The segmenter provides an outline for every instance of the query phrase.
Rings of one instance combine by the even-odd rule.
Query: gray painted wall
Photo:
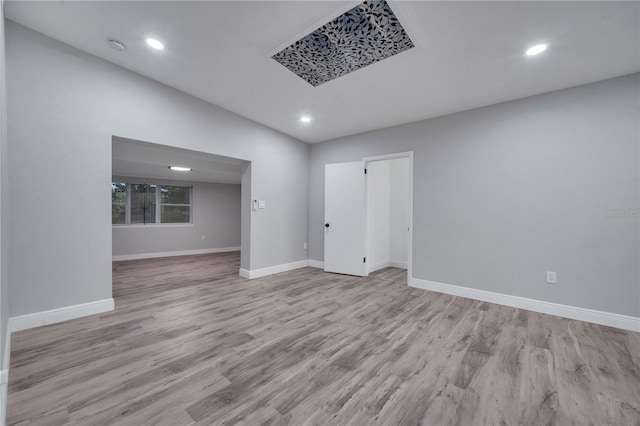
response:
[[[115,136],[221,155],[251,161],[250,178],[251,197],[267,200],[267,209],[243,215],[243,232],[249,229],[250,259],[243,250],[243,268],[255,269],[307,259],[303,244],[307,239],[309,146],[295,139],[90,55],[8,21],[7,25],[8,137],[11,154],[9,200],[11,220],[10,251],[10,316],[20,315],[110,298],[112,233],[110,220],[111,140]]]
[[[240,246],[241,189],[239,184],[228,184],[197,182],[190,182],[129,177],[114,177],[113,181],[149,183],[192,186],[192,224],[185,225],[113,226],[112,231],[113,256],[125,255],[202,249],[236,247]]]
[[[639,75],[636,74],[442,117],[380,130],[312,145],[310,167],[309,243],[311,259],[323,260],[324,164],[353,161],[369,156],[414,150],[414,193],[413,276],[422,279],[633,316],[640,316],[640,220],[637,216],[609,217],[608,210],[640,209],[639,140]],[[558,285],[545,284],[546,270],[557,271]]]

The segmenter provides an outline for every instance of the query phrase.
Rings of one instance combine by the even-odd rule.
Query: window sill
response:
[[[124,229],[129,228],[162,228],[185,227],[192,227],[194,223],[177,223],[173,224],[112,224],[112,228],[120,228]]]

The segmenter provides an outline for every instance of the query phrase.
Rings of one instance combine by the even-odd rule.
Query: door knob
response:
[[[330,226],[329,223],[325,223],[325,225],[323,225],[327,228]]]

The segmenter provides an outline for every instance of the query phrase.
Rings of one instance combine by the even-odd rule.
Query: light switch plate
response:
[[[258,203],[258,208],[260,209],[264,209],[266,208],[266,204],[265,200],[259,200]]]

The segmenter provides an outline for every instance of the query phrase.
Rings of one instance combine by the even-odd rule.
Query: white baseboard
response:
[[[11,330],[9,322],[7,322],[5,338],[5,344],[4,349],[5,351],[3,355],[0,376],[0,384],[4,384],[8,383],[3,380],[5,377],[3,374],[4,371],[7,371],[7,378],[8,376],[8,372],[10,365],[11,340]]]
[[[8,384],[2,384],[0,387],[1,400],[0,403],[0,426],[5,426],[6,424],[6,410],[8,394]],[[8,380],[8,376],[7,374],[7,378]]]
[[[315,260],[309,259],[308,262],[308,266],[321,269],[324,269],[324,262],[322,261]]]
[[[112,261],[134,260],[155,258],[179,256],[203,254],[218,253],[225,252],[240,251],[240,247],[225,247],[223,248],[215,248],[201,249],[178,251],[159,252],[151,253],[146,253],[126,255],[120,255],[112,256]]]
[[[239,272],[240,276],[244,278],[253,279],[262,277],[274,274],[288,271],[305,267],[309,266],[309,261],[305,259],[300,261],[284,264],[258,269],[249,270],[241,268]]]
[[[11,330],[9,324],[7,323],[5,338],[4,353],[2,359],[2,363],[0,373],[0,426],[5,426],[6,422],[6,412],[8,393],[8,379],[10,364],[11,340]]]
[[[640,318],[612,313],[549,302],[498,293],[482,290],[431,281],[415,278],[411,278],[410,285],[412,287],[478,300],[507,306],[552,315],[634,331],[640,332]]]
[[[390,266],[390,262],[388,261],[383,261],[385,262],[380,262],[376,264],[371,265],[368,269],[368,272],[371,273]]]
[[[258,278],[274,274],[288,271],[308,266],[320,269],[324,269],[324,263],[325,262],[311,259],[264,268],[252,270],[242,269],[239,270],[239,275],[244,278],[251,279]],[[384,262],[377,265],[370,272],[390,266],[405,269],[407,269],[407,263],[405,262],[389,261],[391,262]]]
[[[397,261],[391,260],[388,266],[396,268],[404,269],[408,269],[408,262],[404,261]]]
[[[114,299],[110,298],[102,300],[45,311],[13,317],[9,318],[9,331],[14,332],[51,324],[86,316],[111,311],[114,309]]]
[[[407,269],[408,268],[408,264],[407,262],[397,261],[389,260],[391,261],[385,261],[371,266],[369,270],[369,273],[371,273],[384,268],[391,267],[403,269]]]

